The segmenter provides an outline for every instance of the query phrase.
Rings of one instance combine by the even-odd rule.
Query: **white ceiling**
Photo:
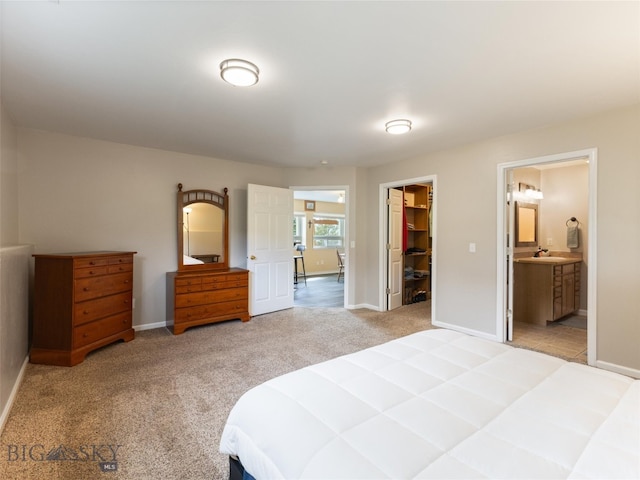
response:
[[[318,166],[323,159],[330,165],[368,166],[410,158],[469,142],[538,127],[640,101],[640,2],[331,2],[83,1],[2,2],[1,94],[3,103],[16,125],[237,161],[284,166]],[[219,78],[219,62],[237,56],[255,62],[261,69],[260,83],[250,88],[231,87]],[[385,121],[405,117],[413,120],[414,130],[402,137],[384,133]]]

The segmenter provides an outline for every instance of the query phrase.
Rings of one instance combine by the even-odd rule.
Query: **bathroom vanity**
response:
[[[579,309],[580,301],[580,272],[582,260],[578,258],[558,257],[530,257],[514,259],[514,301],[513,309],[515,321],[544,325],[549,321],[554,321],[573,313]]]

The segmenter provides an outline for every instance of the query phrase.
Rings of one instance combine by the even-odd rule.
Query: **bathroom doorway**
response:
[[[579,357],[578,361],[594,364],[596,359],[595,343],[595,240],[596,149],[590,149],[502,164],[498,166],[499,186],[498,290],[499,304],[503,306],[498,316],[498,338],[540,350],[557,349],[557,354],[566,358]],[[576,266],[575,286],[576,292],[575,303],[566,311],[572,314],[557,316],[558,302],[552,287],[544,287],[541,293],[532,292],[528,286],[526,292],[522,293],[522,272],[528,269],[538,271],[547,263],[552,264],[554,259],[540,258],[538,265],[525,267],[522,262],[529,264],[532,257],[547,256],[571,259]],[[530,205],[536,208],[535,241],[516,243],[516,205]],[[529,310],[553,309],[554,321],[533,323],[529,315],[523,315],[522,302],[524,297],[532,306]],[[578,240],[577,245],[569,240],[570,226],[577,226]],[[551,272],[562,272],[562,266],[549,266]],[[586,318],[586,330],[575,330],[582,327]],[[514,259],[519,275],[514,275]],[[562,338],[566,338],[565,348],[562,347]],[[551,302],[552,306],[544,307],[545,302]],[[540,296],[542,304],[536,304]]]

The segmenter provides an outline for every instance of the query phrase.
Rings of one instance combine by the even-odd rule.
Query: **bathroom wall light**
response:
[[[525,198],[533,199],[538,200],[544,198],[541,190],[532,185],[527,184],[523,183],[519,183],[519,192],[524,195]]]
[[[528,189],[525,191],[525,195],[531,198],[536,199],[543,199],[543,193],[538,189]]]
[[[385,128],[386,132],[394,135],[407,133],[411,130],[412,126],[412,121],[405,119],[399,119],[390,121],[385,124]]]
[[[227,59],[220,63],[221,77],[224,81],[235,86],[252,86],[258,82],[259,74],[259,68],[254,64],[245,60],[239,59]]]

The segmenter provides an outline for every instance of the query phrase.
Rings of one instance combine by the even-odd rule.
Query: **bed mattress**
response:
[[[550,478],[640,478],[640,380],[444,329],[436,329],[418,333],[277,377],[245,393],[231,411],[221,437],[220,452],[239,458],[246,471],[257,479],[295,479]]]

